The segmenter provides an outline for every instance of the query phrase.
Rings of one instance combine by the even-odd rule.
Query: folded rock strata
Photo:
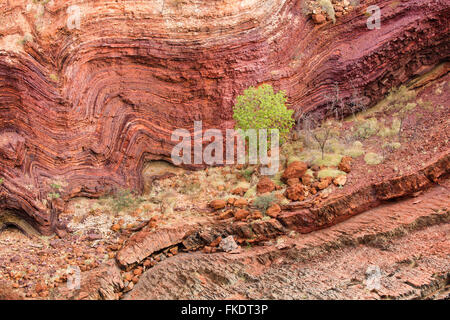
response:
[[[172,1],[77,1],[81,12],[80,29],[67,27],[69,1],[56,0],[45,3],[23,0],[3,2],[0,6],[0,162],[0,206],[20,215],[42,233],[48,233],[64,227],[58,224],[58,213],[67,199],[77,196],[98,196],[119,188],[143,189],[141,171],[145,162],[156,159],[170,161],[170,154],[175,142],[170,140],[172,131],[177,128],[193,129],[193,120],[203,120],[203,128],[233,128],[232,107],[235,97],[250,85],[268,83],[287,92],[290,105],[298,112],[323,110],[337,83],[342,98],[346,103],[355,89],[372,104],[391,88],[427,70],[435,64],[448,58],[449,48],[448,30],[449,2],[444,0],[376,1],[382,11],[381,29],[369,30],[366,25],[366,8],[375,1],[365,1],[335,22],[316,25],[302,10],[303,1],[285,0],[230,0],[208,1],[187,0],[177,4]],[[49,194],[55,193],[51,184],[56,184],[63,203],[49,200]]]

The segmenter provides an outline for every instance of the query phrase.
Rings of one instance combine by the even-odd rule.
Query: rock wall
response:
[[[159,159],[170,161],[170,153],[174,144],[169,137],[175,128],[193,128],[193,120],[202,120],[204,127],[224,128],[233,127],[232,108],[235,97],[251,84],[270,83],[277,89],[286,90],[291,107],[298,111],[322,111],[338,84],[344,102],[350,97],[355,89],[372,104],[392,87],[404,82],[448,57],[450,50],[448,37],[450,6],[447,0],[365,1],[339,18],[335,24],[330,21],[317,25],[303,10],[303,1],[286,0],[80,1],[40,1],[11,0],[0,3],[0,185],[0,207],[9,209],[24,217],[44,234],[63,227],[58,224],[57,214],[67,199],[77,196],[98,196],[118,188],[142,189],[141,170],[146,161]],[[366,25],[366,7],[376,3],[382,11],[381,29],[369,30]],[[78,5],[81,10],[80,28],[70,29],[67,24],[70,5]],[[56,192],[62,198],[50,200]]]

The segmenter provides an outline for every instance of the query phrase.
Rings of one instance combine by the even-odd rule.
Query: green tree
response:
[[[243,95],[237,96],[237,101],[234,107],[234,112],[233,117],[237,124],[237,128],[245,131],[249,129],[279,129],[280,141],[282,144],[286,139],[295,122],[292,116],[294,112],[286,107],[287,98],[284,91],[275,92],[272,86],[268,84],[264,84],[256,88],[251,87],[244,91]],[[268,134],[270,137],[270,130]]]

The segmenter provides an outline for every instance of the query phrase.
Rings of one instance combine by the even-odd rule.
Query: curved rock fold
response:
[[[141,172],[145,161],[170,159],[170,152],[175,143],[170,139],[172,131],[177,128],[193,129],[193,120],[203,120],[203,129],[212,128],[226,129],[233,126],[232,109],[234,98],[250,85],[270,82],[277,89],[286,90],[291,107],[299,112],[322,112],[337,83],[344,102],[348,102],[355,89],[372,104],[392,87],[426,71],[437,63],[448,58],[449,48],[448,30],[449,2],[444,0],[376,1],[382,11],[381,30],[367,30],[365,8],[375,1],[365,1],[338,20],[317,25],[302,10],[301,1],[287,0],[232,0],[206,1],[188,0],[176,5],[169,1],[53,1],[43,4],[20,0],[0,5],[0,178],[0,207],[17,211],[43,234],[63,228],[57,221],[58,210],[66,200],[76,196],[94,197],[122,188],[143,190]],[[77,4],[82,12],[80,29],[68,29],[67,24],[67,6]],[[48,195],[56,193],[60,194],[62,201]]]

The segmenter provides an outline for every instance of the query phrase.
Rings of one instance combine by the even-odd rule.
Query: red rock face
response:
[[[365,8],[374,1],[366,1],[333,24],[328,22],[319,26],[301,12],[301,1],[265,0],[185,1],[181,4],[155,1],[129,2],[77,1],[82,13],[80,30],[66,27],[68,1],[51,1],[43,7],[30,1],[5,1],[0,7],[0,175],[0,207],[13,210],[27,218],[41,232],[48,233],[59,227],[57,221],[57,205],[49,205],[48,195],[53,192],[52,183],[60,185],[58,190],[63,200],[76,196],[98,196],[119,188],[142,189],[141,171],[145,161],[160,159],[169,161],[172,148],[171,133],[176,128],[193,129],[193,120],[202,120],[204,128],[228,128],[233,126],[232,107],[235,97],[251,84],[270,83],[277,89],[286,90],[291,107],[299,111],[321,111],[337,82],[345,102],[356,87],[371,103],[382,97],[388,89],[405,81],[447,57],[449,50],[448,31],[449,2],[444,0],[376,1],[382,11],[381,30],[369,30],[366,26]]]

